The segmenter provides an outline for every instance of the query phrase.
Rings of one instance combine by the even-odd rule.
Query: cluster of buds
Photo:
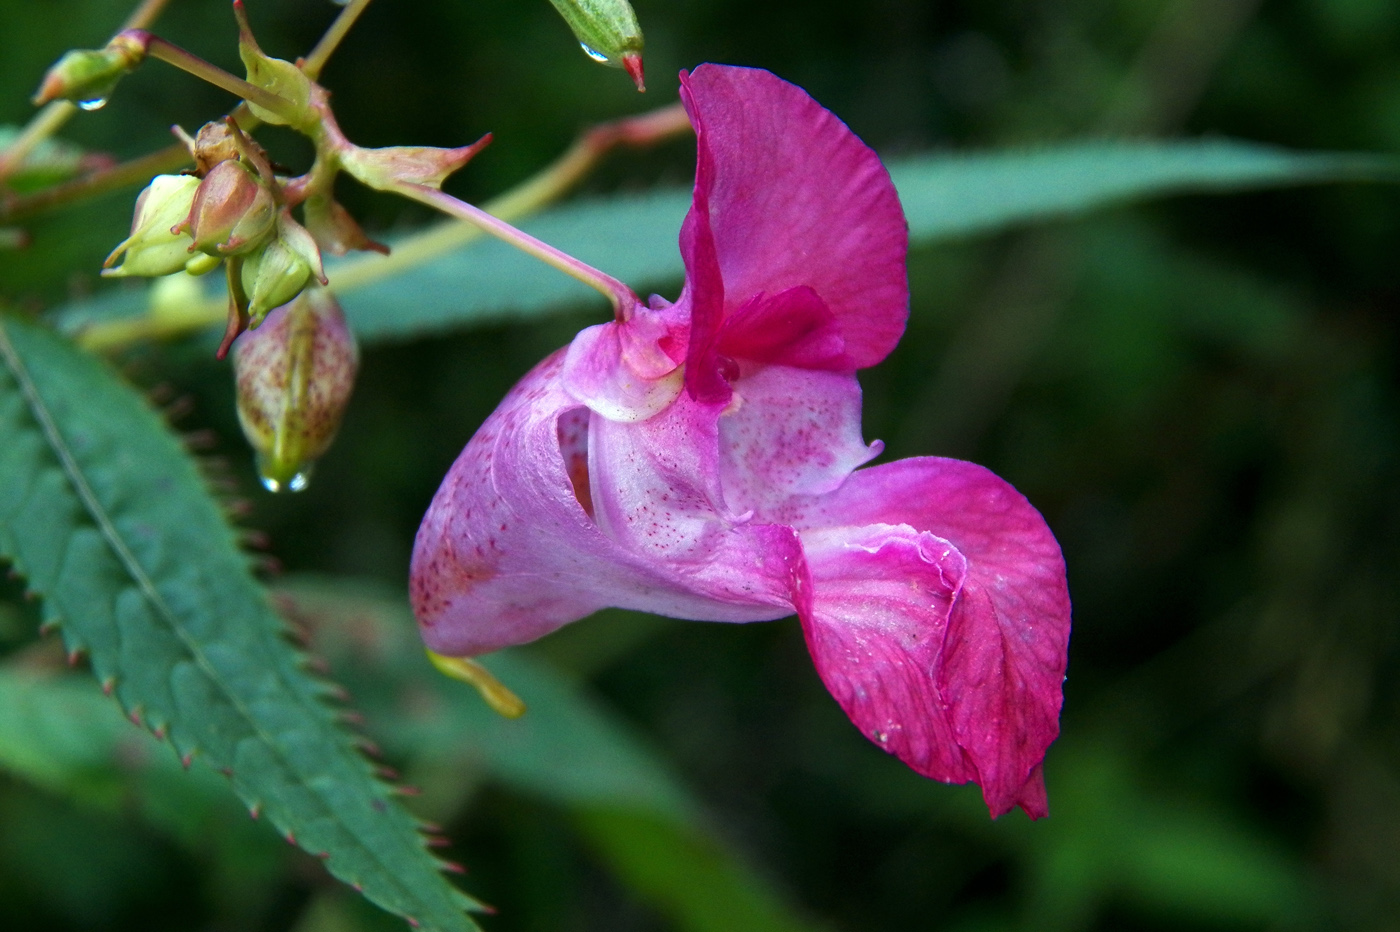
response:
[[[158,175],[138,199],[131,235],[106,259],[104,275],[158,276],[184,271],[199,275],[227,260],[230,300],[230,320],[220,357],[234,338],[250,325],[255,326],[274,308],[295,298],[313,278],[327,284],[315,236],[293,218],[283,186],[275,175],[264,151],[229,119],[204,126],[194,138],[183,136],[196,165],[190,175]]]
[[[103,275],[156,277],[181,273],[201,275],[224,263],[229,297],[228,325],[217,353],[222,359],[235,344],[240,421],[258,456],[265,485],[274,490],[303,488],[309,464],[331,443],[356,370],[356,349],[345,320],[330,294],[315,287],[329,285],[322,263],[323,250],[339,256],[350,250],[389,251],[371,240],[331,193],[341,171],[373,189],[429,200],[448,176],[463,166],[490,138],[454,149],[405,146],[363,149],[343,135],[330,109],[328,93],[298,64],[265,55],[254,39],[240,0],[233,1],[246,80],[242,80],[141,29],[125,30],[104,49],[70,52],[51,69],[35,100],[104,101],[117,81],[148,56],[162,59],[242,95],[254,120],[288,127],[310,138],[317,154],[309,172],[297,177],[278,176],[263,149],[231,117],[207,124],[193,137],[177,129],[195,164],[186,174],[157,176],[139,196],[129,236],[106,258]],[[628,0],[552,0],[590,56],[624,69],[642,90],[641,32]],[[292,215],[300,207],[303,223]]]

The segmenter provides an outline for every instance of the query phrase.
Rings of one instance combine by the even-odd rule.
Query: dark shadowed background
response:
[[[442,764],[413,773],[428,809],[446,813],[465,888],[498,909],[489,931],[723,929],[704,903],[760,888],[796,928],[844,930],[1097,930],[1400,929],[1400,399],[1397,395],[1400,197],[1387,187],[1357,185],[1223,197],[1185,197],[913,252],[909,333],[889,361],[863,374],[866,438],[884,438],[887,459],[935,453],[977,460],[1012,481],[1045,515],[1064,547],[1075,611],[1062,735],[1046,761],[1051,818],[988,820],[976,789],[927,783],[862,739],[818,683],[795,620],[739,627],[606,613],[527,648],[621,716],[698,800],[730,881],[712,886],[708,875],[626,819]],[[768,0],[636,0],[647,41],[648,93],[585,59],[546,0],[378,0],[324,73],[344,129],[358,143],[459,145],[492,131],[496,141],[448,187],[472,201],[492,196],[544,166],[586,125],[674,100],[677,71],[708,60],[765,67],[804,87],[884,155],[1020,145],[1086,137],[1227,135],[1301,148],[1392,152],[1400,146],[1400,6],[1390,0]],[[452,458],[517,377],[602,313],[593,305],[570,315],[370,348],[343,432],[304,495],[272,498],[258,488],[233,415],[229,373],[199,342],[141,349],[121,361],[139,385],[167,384],[193,401],[179,428],[212,431],[288,579],[355,576],[401,593],[416,524]],[[226,835],[184,838],[104,772],[102,802],[0,774],[0,927],[39,930],[367,930],[400,927],[338,889],[311,860],[241,822]],[[35,311],[93,289],[101,259],[126,233],[133,190],[35,222],[29,251],[0,253],[0,298]],[[0,124],[23,124],[42,70],[68,47],[100,45],[126,12],[110,0],[8,0],[0,8]],[[166,145],[171,122],[193,129],[229,105],[228,96],[154,62],[129,79],[108,107],[71,122],[64,138],[124,158]],[[324,0],[247,0],[263,48],[288,59],[310,48],[336,9]],[[613,156],[583,187],[592,194],[689,183],[693,142]],[[221,0],[176,0],[155,31],[236,71],[233,19]],[[399,233],[428,220],[425,210],[344,185],[344,200],[374,233]],[[0,650],[31,651],[33,616],[14,588],[0,590]],[[309,151],[287,133],[260,136],[281,162],[302,167]]]

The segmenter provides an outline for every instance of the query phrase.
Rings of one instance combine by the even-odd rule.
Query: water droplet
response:
[[[597,62],[607,64],[611,62],[608,56],[592,48],[586,44],[580,43],[581,50],[592,59]]]
[[[104,107],[108,101],[108,97],[96,97],[88,99],[77,101],[78,107],[85,111],[93,111],[98,110]]]
[[[275,470],[260,470],[260,478],[263,485],[266,490],[273,493],[292,492],[299,492],[308,488],[311,471],[311,463],[300,465],[290,478],[286,478],[284,472]]]

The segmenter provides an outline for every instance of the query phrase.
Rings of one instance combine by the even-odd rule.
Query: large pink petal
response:
[[[608,505],[608,491],[589,476],[587,437],[591,424],[605,420],[582,407],[562,386],[563,351],[546,359],[517,385],[462,451],[437,492],[416,537],[410,576],[410,597],[426,644],[436,652],[454,656],[475,655],[530,641],[602,607],[615,606],[703,620],[748,621],[781,617],[792,610],[784,601],[787,584],[751,585],[760,575],[786,580],[802,559],[795,531],[786,527],[749,528],[730,545],[696,554],[674,566],[645,551],[636,551],[604,534],[590,513]]]
[[[695,199],[682,243],[691,292],[698,298],[709,277],[703,270],[710,258],[695,252],[712,241],[727,312],[760,294],[772,296],[795,287],[808,286],[824,301],[841,327],[847,352],[858,368],[873,365],[887,355],[902,334],[909,306],[906,269],[907,227],[894,187],[878,157],[832,114],[799,88],[765,71],[709,64],[682,75],[681,95],[697,133],[698,154]],[[696,325],[712,323],[697,314]]]
[[[871,525],[863,527],[842,527],[802,535],[811,577],[811,592],[799,605],[803,629],[819,675],[842,709],[868,738],[925,776],[959,784],[976,778],[977,772],[959,745],[946,697],[940,691],[936,677],[952,611],[966,575],[966,562],[956,549],[935,535],[904,525]]]
[[[792,613],[791,592],[793,574],[802,557],[796,532],[789,527],[753,520],[753,513],[735,513],[727,507],[721,487],[718,427],[719,405],[697,402],[687,392],[656,416],[635,424],[594,417],[590,425],[589,460],[595,516],[602,532],[630,553],[684,581],[688,591],[713,603],[702,611],[694,608],[689,613],[665,612],[699,620],[750,621],[782,617]]]
[[[1019,804],[1034,818],[1047,814],[1040,761],[1057,734],[1070,622],[1070,606],[1061,551],[1039,513],[1008,484],[980,466],[955,460],[919,457],[858,471],[839,489],[791,511],[787,517],[800,524],[812,567],[811,609],[804,622],[817,666],[828,683],[846,678],[873,695],[868,666],[883,664],[910,695],[933,699],[939,728],[944,722],[995,816]],[[882,595],[862,601],[850,598],[849,565],[865,557],[830,558],[830,541],[872,525],[901,525],[946,541],[965,562],[966,570],[948,611],[937,598],[922,598],[933,570],[921,571],[908,550],[895,549]],[[859,688],[836,696],[863,731],[886,729],[895,704],[851,702]],[[912,743],[905,761],[922,772],[949,780],[951,750]],[[920,561],[934,552],[921,537]],[[905,638],[915,638],[919,651],[907,650]],[[928,564],[943,572],[944,556]],[[896,689],[881,677],[879,690]]]
[[[861,437],[861,389],[854,374],[773,365],[752,367],[745,365],[742,377],[734,382],[734,397],[718,421],[723,495],[730,510],[754,512],[756,520],[784,522],[786,503],[794,496],[820,495],[837,489],[855,469],[878,455],[884,447],[879,441],[867,446]]]
[[[760,295],[734,310],[725,320],[719,336],[719,350],[726,357],[737,360],[846,373],[853,373],[857,367],[845,348],[845,342],[840,325],[814,290],[806,286],[798,286],[771,296]]]

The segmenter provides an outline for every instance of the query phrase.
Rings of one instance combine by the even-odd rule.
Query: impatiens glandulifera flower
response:
[[[340,307],[329,290],[313,288],[303,292],[295,301],[271,311],[257,328],[246,331],[233,342],[238,416],[245,434],[255,450],[263,483],[271,491],[299,491],[306,487],[312,465],[327,449],[335,436],[352,391],[358,364],[358,350]]]
[[[1020,805],[1033,819],[1048,813],[1041,763],[1057,732],[1071,613],[1060,547],[1038,512],[1010,485],[979,465],[926,456],[859,469],[882,450],[861,440],[858,370],[882,361],[901,337],[907,314],[907,228],[894,187],[875,154],[802,90],[762,71],[705,64],[682,78],[682,97],[698,137],[694,200],[679,237],[688,279],[675,305],[658,298],[620,308],[614,321],[588,328],[525,376],[469,442],[437,492],[416,538],[410,582],[412,604],[431,652],[468,657],[532,640],[603,607],[615,606],[698,620],[750,622],[797,614],[819,676],[864,735],[923,775],[950,782],[977,782],[994,817]]]

